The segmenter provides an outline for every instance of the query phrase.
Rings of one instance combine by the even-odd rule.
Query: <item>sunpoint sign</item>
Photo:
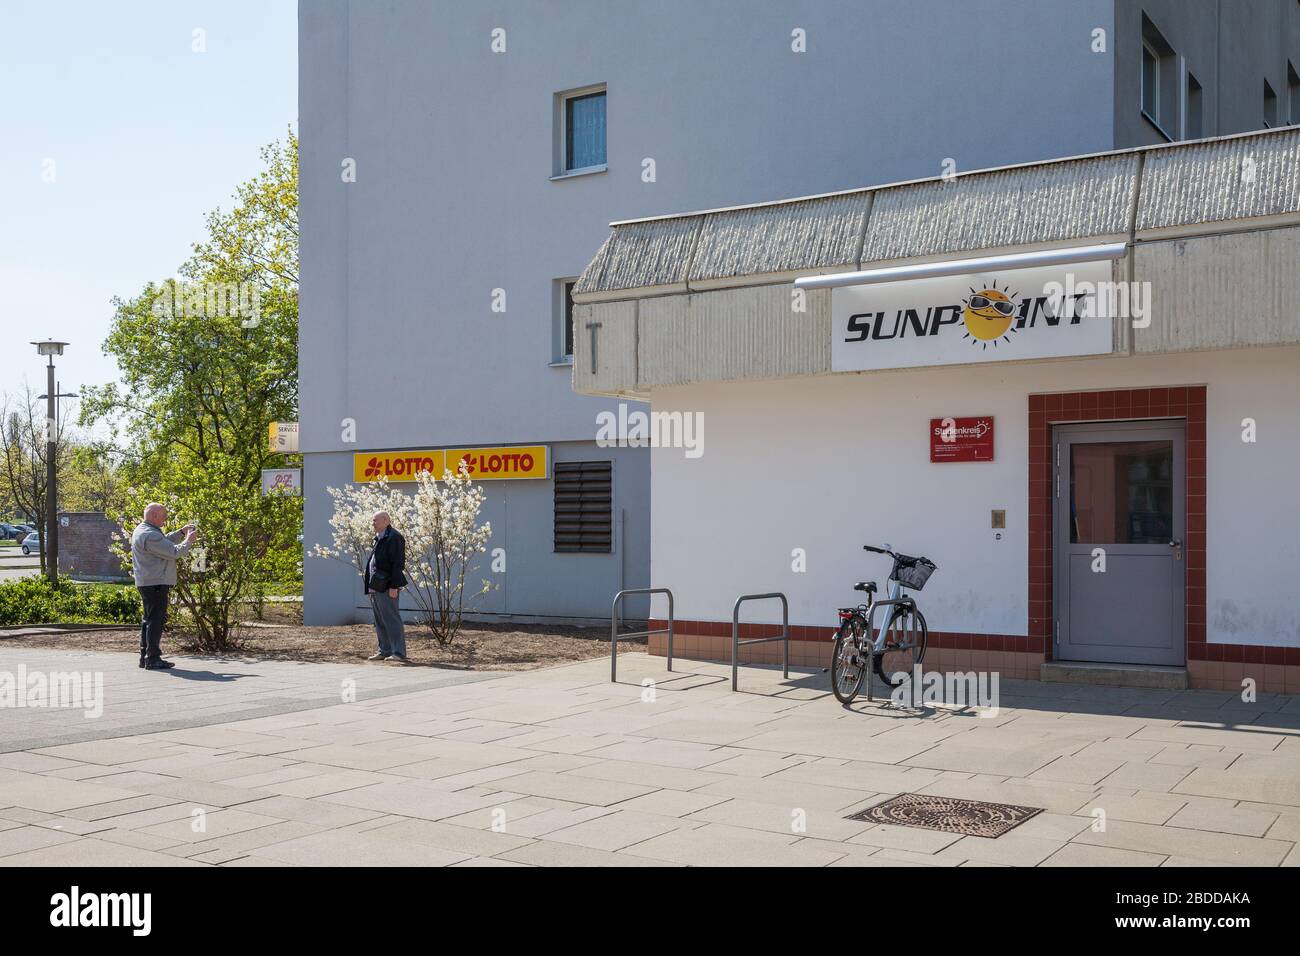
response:
[[[832,291],[832,371],[854,371],[1111,353],[1113,349],[1113,298],[1097,292],[1110,286],[1112,263],[1108,260],[1062,266],[1046,266],[835,287]]]

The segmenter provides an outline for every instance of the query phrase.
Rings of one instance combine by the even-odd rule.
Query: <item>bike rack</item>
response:
[[[732,692],[738,691],[738,650],[741,645],[748,645],[783,641],[783,677],[789,679],[789,639],[788,602],[786,596],[779,592],[743,595],[737,598],[733,608],[732,637]],[[739,613],[742,602],[765,599],[779,599],[782,604],[782,634],[778,637],[739,640]]]
[[[874,626],[874,617],[876,608],[904,604],[914,604],[913,598],[907,596],[874,602],[868,610],[867,623],[867,635],[872,649],[869,656],[867,680],[867,698],[869,702],[873,702],[873,698],[876,654],[874,650],[875,633]]]
[[[666,633],[668,637],[667,646],[667,670],[671,672],[673,660],[674,607],[672,591],[667,588],[644,588],[619,591],[614,597],[611,612],[611,682],[616,682],[617,652],[617,641],[622,640],[643,637]],[[666,629],[650,630],[625,634],[618,634],[619,615],[621,600],[626,596],[644,594],[649,595],[659,593],[666,594],[668,599],[668,625]]]

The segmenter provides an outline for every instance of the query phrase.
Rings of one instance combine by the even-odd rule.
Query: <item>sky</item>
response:
[[[50,337],[71,343],[56,366],[63,393],[118,379],[118,370],[101,348],[113,314],[111,298],[135,296],[147,282],[170,278],[204,234],[204,214],[219,206],[229,209],[234,188],[260,171],[259,148],[297,128],[297,4],[293,0],[39,0],[0,0],[0,393],[20,394],[25,380],[37,395],[45,391],[44,361],[29,342]]]

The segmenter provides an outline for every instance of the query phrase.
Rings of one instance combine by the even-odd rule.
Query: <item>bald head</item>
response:
[[[166,508],[163,504],[154,502],[147,505],[144,510],[143,517],[144,521],[157,527],[162,527],[166,524],[168,517],[168,513]]]
[[[372,526],[376,534],[382,534],[390,525],[390,517],[387,511],[377,511],[372,517]]]

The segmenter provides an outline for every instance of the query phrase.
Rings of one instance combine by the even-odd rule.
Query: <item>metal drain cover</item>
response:
[[[995,839],[1044,810],[1040,808],[986,802],[924,794],[905,793],[851,815],[846,819],[922,828]]]

